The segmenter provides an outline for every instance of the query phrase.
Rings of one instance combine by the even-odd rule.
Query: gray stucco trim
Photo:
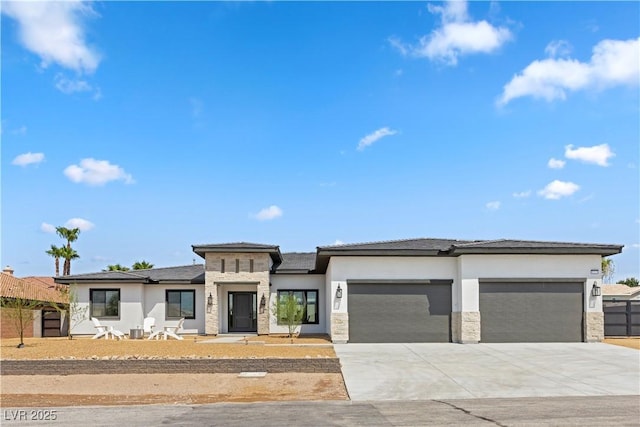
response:
[[[214,285],[239,285],[256,286],[260,284],[260,282],[258,281],[214,281]]]

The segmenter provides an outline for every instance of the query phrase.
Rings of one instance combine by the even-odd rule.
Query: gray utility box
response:
[[[142,339],[144,335],[144,330],[142,329],[130,329],[129,339]]]

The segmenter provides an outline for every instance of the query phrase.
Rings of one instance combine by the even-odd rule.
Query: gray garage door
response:
[[[500,283],[480,282],[481,342],[581,342],[583,338],[582,324],[583,320],[583,284],[575,282],[520,282]]]
[[[451,282],[447,281],[426,284],[404,283],[370,283],[348,284],[349,342],[358,343],[426,342],[450,342],[451,290]]]

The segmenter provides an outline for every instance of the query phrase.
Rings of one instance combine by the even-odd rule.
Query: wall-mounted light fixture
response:
[[[259,311],[260,313],[264,313],[264,312],[266,305],[266,298],[264,294],[263,293],[260,300]]]
[[[596,284],[598,283],[594,281],[592,288],[591,293],[592,296],[596,297],[601,295],[601,287]]]
[[[210,308],[213,304],[213,298],[211,292],[207,298],[207,304]]]
[[[336,294],[335,296],[337,299],[342,298],[342,290],[340,284],[338,284],[338,286],[336,290]]]

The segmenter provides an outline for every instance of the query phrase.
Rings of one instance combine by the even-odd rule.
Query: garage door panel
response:
[[[349,334],[349,342],[450,342],[451,285],[400,284],[350,284],[348,288]]]
[[[480,283],[481,342],[582,342],[583,283],[560,282],[556,283]]]

